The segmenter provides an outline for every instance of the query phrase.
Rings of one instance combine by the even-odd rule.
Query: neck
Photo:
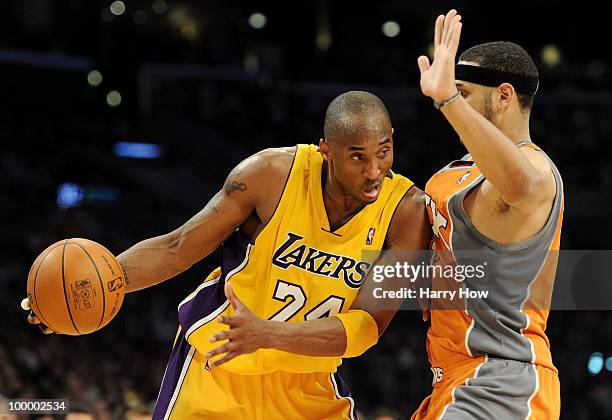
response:
[[[497,127],[515,144],[531,139],[529,127],[529,116],[522,113],[519,115],[498,121]]]
[[[323,201],[328,218],[331,230],[334,230],[346,223],[353,216],[362,209],[365,205],[359,202],[349,195],[335,178],[330,173],[329,163],[324,162],[322,169],[322,179]]]

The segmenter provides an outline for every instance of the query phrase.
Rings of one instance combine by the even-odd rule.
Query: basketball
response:
[[[80,335],[94,332],[108,324],[118,312],[124,300],[125,288],[125,280],[120,266],[112,253],[100,244],[90,240],[78,238],[73,238],[56,242],[43,251],[35,260],[28,275],[27,286],[27,294],[31,309],[41,322],[57,333],[71,335]]]

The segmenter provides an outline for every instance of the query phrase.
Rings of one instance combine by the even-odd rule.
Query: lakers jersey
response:
[[[324,205],[321,174],[324,162],[316,146],[299,144],[285,188],[273,216],[254,241],[249,241],[239,230],[222,246],[222,267],[215,272],[179,305],[179,320],[186,339],[201,355],[220,344],[208,342],[210,335],[228,327],[214,321],[219,314],[232,314],[232,309],[224,295],[223,283],[230,280],[237,297],[258,317],[281,322],[301,322],[348,311],[371,265],[383,246],[390,221],[398,203],[413,184],[408,179],[390,172],[383,182],[378,199],[365,207],[344,225],[335,230],[331,230]],[[223,365],[222,369],[239,374],[260,374],[278,371],[299,373],[316,372],[334,372],[342,359],[335,357],[310,357],[292,354],[271,349],[261,349],[256,352],[238,357]]]
[[[545,331],[559,248],[563,208],[563,187],[560,175],[554,164],[550,162],[556,184],[556,194],[550,215],[544,227],[533,237],[523,242],[506,245],[500,244],[482,235],[472,224],[463,205],[465,196],[486,179],[468,154],[461,160],[452,162],[432,177],[426,185],[426,202],[434,236],[432,247],[437,258],[436,264],[457,264],[457,255],[463,251],[475,252],[480,261],[489,261],[485,279],[475,278],[456,283],[455,287],[476,290],[487,290],[488,294],[464,300],[461,311],[457,307],[435,308],[431,313],[431,325],[427,338],[428,355],[433,366],[458,355],[473,357],[480,356],[499,357],[541,365],[554,369],[548,340]],[[433,277],[433,289],[449,289],[448,281]],[[522,142],[517,145],[542,151],[530,142]]]

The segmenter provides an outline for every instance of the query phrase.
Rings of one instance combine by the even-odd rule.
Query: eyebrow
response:
[[[347,148],[351,151],[359,151],[364,150],[367,148],[364,146],[356,145],[352,145]],[[387,138],[379,143],[379,147],[383,145],[391,142],[391,139],[387,137]]]

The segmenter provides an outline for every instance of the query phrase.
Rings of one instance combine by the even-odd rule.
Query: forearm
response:
[[[309,356],[342,356],[346,349],[347,342],[344,328],[342,322],[337,318],[332,316],[327,318],[318,319],[304,322],[288,322],[268,321],[270,330],[267,347],[291,353]]]
[[[440,109],[457,133],[484,175],[502,195],[506,199],[511,202],[520,200],[530,193],[530,189],[538,179],[539,174],[520,150],[513,144],[511,140],[489,121],[472,108],[462,97],[456,101]]]
[[[175,276],[190,267],[186,266],[182,266],[178,263],[179,259],[177,255],[178,250],[170,235],[164,235],[145,240],[138,243],[116,257],[123,270],[126,278],[126,290],[128,293],[146,288],[155,285]]]

